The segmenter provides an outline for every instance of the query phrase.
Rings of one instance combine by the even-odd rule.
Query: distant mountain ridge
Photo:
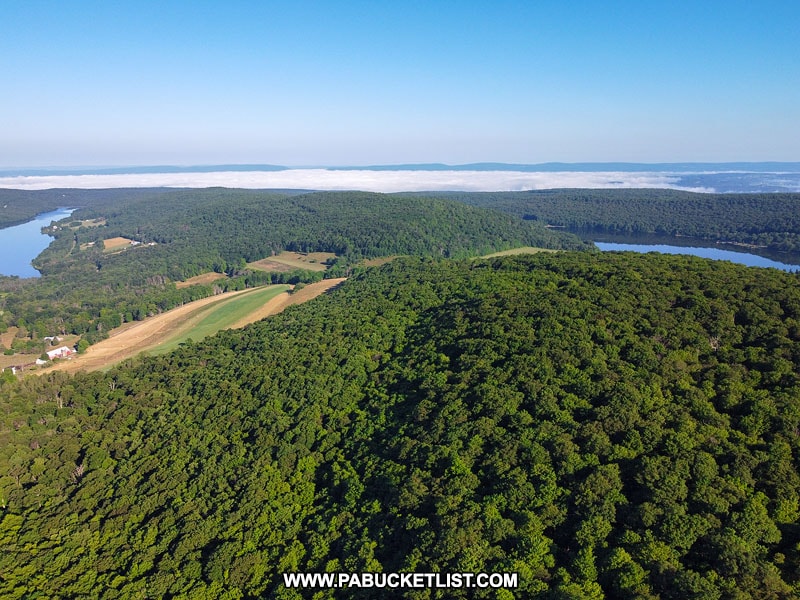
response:
[[[333,170],[373,170],[377,171],[392,170],[455,171],[507,171],[530,172],[605,172],[612,171],[635,172],[663,172],[682,173],[686,172],[697,173],[712,171],[725,172],[752,172],[757,173],[800,172],[800,162],[741,162],[719,163],[695,163],[691,162],[673,163],[588,162],[584,163],[573,163],[555,162],[527,164],[488,162],[449,165],[441,163],[434,163],[335,167],[324,167]]]
[[[304,169],[320,169],[338,171],[364,170],[369,171],[504,171],[527,172],[606,172],[610,171],[635,172],[701,173],[714,172],[779,173],[800,173],[800,162],[724,162],[720,163],[700,162],[658,163],[608,162],[592,162],[574,163],[554,162],[527,164],[492,162],[480,162],[454,165],[442,163],[411,163],[380,165],[292,166],[265,164],[171,165],[129,166],[107,166],[0,168],[0,176],[102,175],[115,174],[192,173],[270,171],[280,171]]]

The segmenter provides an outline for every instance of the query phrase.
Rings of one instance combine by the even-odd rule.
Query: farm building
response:
[[[57,358],[64,358],[68,357],[76,352],[71,348],[67,346],[63,346],[56,349],[49,351],[46,353],[49,359],[53,360]]]

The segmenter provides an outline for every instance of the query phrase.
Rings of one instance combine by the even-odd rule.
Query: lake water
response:
[[[676,246],[663,244],[638,244],[594,241],[595,245],[602,251],[631,251],[643,253],[652,252],[658,252],[666,254],[687,254],[717,260],[725,260],[749,266],[764,267],[770,267],[788,271],[800,271],[800,264],[788,264],[753,254],[711,247]]]
[[[37,277],[41,276],[31,265],[31,261],[46,248],[47,248],[53,239],[49,236],[41,233],[42,227],[50,226],[51,222],[60,220],[70,216],[75,209],[65,208],[54,211],[40,214],[33,220],[17,226],[0,229],[0,275],[14,275],[25,278],[30,277]]]

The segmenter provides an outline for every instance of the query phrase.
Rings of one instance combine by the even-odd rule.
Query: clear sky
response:
[[[98,165],[264,163],[288,165],[360,165],[423,162],[563,162],[780,161],[800,161],[800,2],[796,0],[555,1],[410,2],[222,1],[2,0],[0,8],[0,167]]]

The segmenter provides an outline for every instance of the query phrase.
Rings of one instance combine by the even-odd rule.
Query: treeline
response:
[[[723,241],[750,244],[783,251],[800,252],[800,193],[711,194],[662,189],[612,189],[606,190],[560,189],[552,190],[494,193],[437,193],[437,197],[453,198],[472,205],[495,208],[529,220],[586,232],[617,234],[656,234],[692,237],[712,242]]]
[[[525,245],[580,248],[583,244],[575,237],[553,234],[540,225],[527,223],[498,211],[470,207],[454,201],[351,192],[306,194],[244,190],[211,189],[193,190],[119,191],[104,199],[96,199],[74,213],[70,223],[86,219],[104,219],[105,225],[59,229],[52,244],[33,262],[43,275],[39,280],[22,282],[14,278],[0,278],[0,306],[6,326],[22,326],[31,339],[62,333],[80,334],[91,343],[106,336],[111,324],[140,318],[219,291],[263,284],[307,282],[320,278],[313,272],[267,275],[246,269],[246,262],[262,259],[285,250],[335,252],[339,257],[325,275],[335,277],[353,273],[354,263],[363,258],[403,254],[427,256],[464,257]],[[227,273],[226,282],[180,290],[173,283],[209,271]],[[102,241],[119,235],[141,243],[120,252],[105,252]]]
[[[151,278],[151,285],[134,293],[123,285],[113,288],[109,286],[97,289],[89,281],[88,286],[92,293],[79,286],[62,288],[62,284],[54,277],[42,282],[34,280],[12,281],[6,297],[0,300],[6,311],[5,319],[0,322],[0,333],[7,331],[9,324],[21,330],[10,347],[19,351],[42,352],[49,348],[44,340],[45,336],[72,334],[78,335],[90,345],[107,338],[111,330],[123,324],[141,320],[190,302],[218,294],[272,284],[311,283],[323,279],[323,272],[296,269],[288,272],[266,272],[250,270],[206,284],[180,288],[164,279]],[[4,288],[0,280],[0,290]]]
[[[355,276],[335,292],[239,331],[229,331],[161,357],[137,359],[104,374],[52,375],[2,383],[0,442],[0,594],[9,597],[331,598],[371,597],[373,590],[286,590],[280,573],[295,571],[518,572],[521,588],[496,597],[580,598],[794,598],[800,594],[800,282],[797,275],[677,256],[559,253],[477,261],[399,260]],[[495,597],[479,590],[448,590],[448,597]],[[405,590],[396,597],[437,598],[433,590]]]
[[[39,214],[53,211],[59,208],[69,208],[95,206],[103,206],[116,203],[133,201],[138,197],[152,194],[154,189],[140,188],[121,188],[98,190],[72,189],[20,190],[0,188],[0,229],[29,221]]]
[[[177,280],[191,276],[198,270],[261,259],[284,250],[306,252],[318,251],[332,252],[349,261],[395,254],[425,256],[466,257],[526,244],[555,248],[578,248],[581,244],[573,237],[555,234],[537,225],[522,223],[498,211],[473,208],[448,200],[359,192],[320,192],[296,195],[281,193],[216,188],[204,190],[180,190],[156,193],[148,198],[78,211],[75,217],[107,219],[105,228],[85,228],[75,234],[77,243],[95,242],[105,237],[123,236],[145,243],[154,242],[167,248],[154,248],[137,257],[137,262],[147,274],[159,273]],[[67,248],[55,246],[35,263],[46,273],[63,266],[62,254]],[[130,261],[129,255],[103,256],[97,266],[105,268]]]

